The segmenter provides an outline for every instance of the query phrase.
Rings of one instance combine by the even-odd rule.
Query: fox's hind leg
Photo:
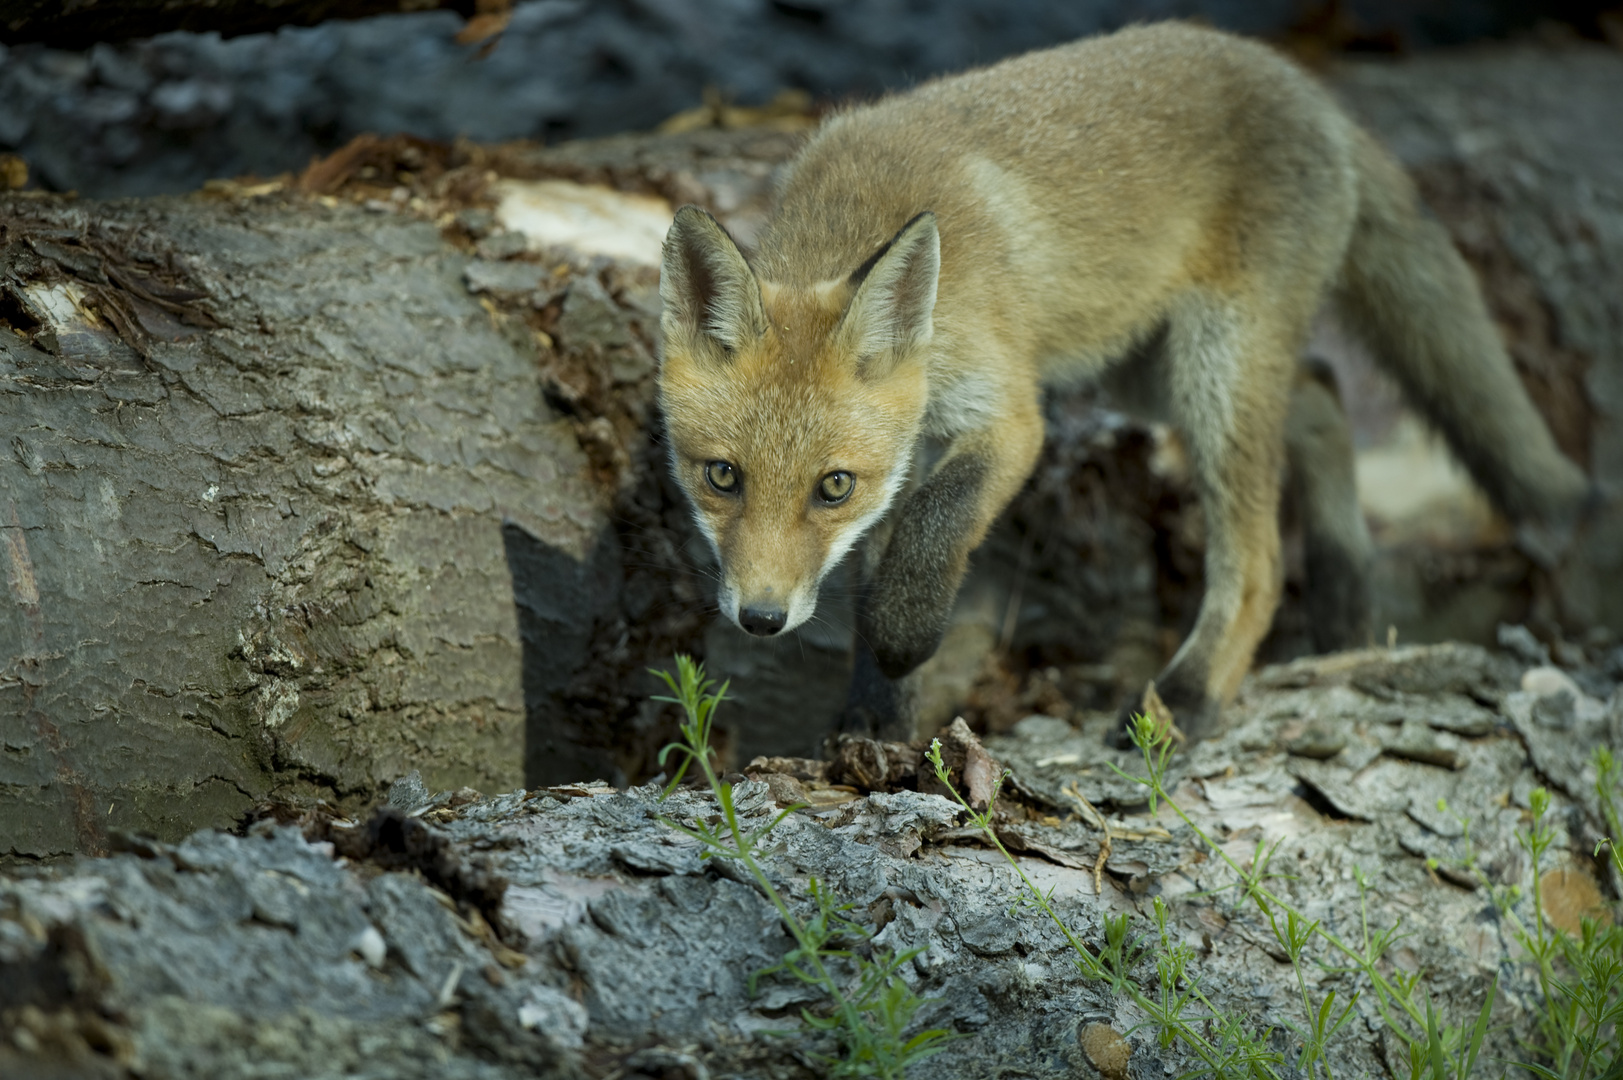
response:
[[[1328,652],[1366,646],[1370,635],[1370,569],[1374,551],[1358,499],[1352,435],[1333,372],[1323,360],[1309,359],[1299,365],[1285,428],[1288,489],[1302,528],[1306,582],[1305,597],[1315,652]]]
[[[1271,624],[1284,586],[1278,516],[1284,460],[1285,420],[1294,377],[1299,334],[1260,322],[1256,315],[1268,307],[1191,299],[1172,315],[1165,338],[1166,390],[1173,419],[1184,435],[1206,524],[1205,592],[1193,630],[1156,681],[1158,692],[1186,734],[1196,740],[1212,732],[1220,706],[1232,697]]]

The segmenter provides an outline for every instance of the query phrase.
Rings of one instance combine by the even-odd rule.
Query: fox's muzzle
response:
[[[751,636],[766,638],[777,636],[794,629],[811,618],[817,606],[818,590],[815,584],[790,588],[766,587],[739,582],[723,568],[723,583],[718,599],[722,614]]]
[[[775,635],[784,629],[787,623],[787,611],[777,608],[763,606],[757,607],[743,607],[738,614],[738,625],[747,632],[755,636],[768,637]]]

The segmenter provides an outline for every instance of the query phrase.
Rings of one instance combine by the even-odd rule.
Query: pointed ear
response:
[[[910,351],[928,344],[933,334],[932,314],[936,299],[939,270],[939,237],[934,213],[926,212],[918,214],[851,276],[849,283],[853,292],[837,331],[841,345],[855,355],[864,376],[883,377]]]
[[[686,340],[695,344],[706,336],[722,346],[717,355],[726,355],[763,335],[767,325],[758,281],[731,237],[710,214],[691,204],[678,211],[664,243],[660,290],[663,301],[662,328],[667,340]]]

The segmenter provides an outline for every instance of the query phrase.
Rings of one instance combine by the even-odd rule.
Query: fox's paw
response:
[[[1517,549],[1542,570],[1552,570],[1558,567],[1571,547],[1576,531],[1576,523],[1570,520],[1557,522],[1530,521],[1518,525],[1515,530],[1515,542]]]
[[[885,678],[893,681],[905,677],[934,655],[945,635],[951,611],[950,604],[937,609],[924,605],[881,602],[871,602],[862,617],[859,631],[870,645],[875,665]]]
[[[1568,510],[1549,519],[1531,519],[1518,523],[1515,530],[1515,542],[1518,549],[1543,570],[1552,570],[1558,567],[1568,553],[1581,530],[1605,508],[1614,502],[1617,496],[1593,482],[1582,499]]]
[[[1182,736],[1181,745],[1187,749],[1217,731],[1221,709],[1216,701],[1202,694],[1190,700],[1181,695],[1167,695],[1171,699],[1160,706],[1169,714],[1178,734]],[[1115,729],[1107,738],[1108,743],[1118,749],[1131,749],[1135,746],[1131,733],[1137,716],[1150,714],[1143,698],[1126,701],[1118,712]]]
[[[850,735],[877,739],[879,730],[887,718],[882,712],[867,705],[848,701],[837,717],[834,732],[835,736]]]

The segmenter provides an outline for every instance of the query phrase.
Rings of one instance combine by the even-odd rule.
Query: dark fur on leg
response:
[[[1304,556],[1306,580],[1305,601],[1311,623],[1312,642],[1316,652],[1325,653],[1365,647],[1371,639],[1371,608],[1367,561],[1347,549],[1335,536],[1327,537],[1310,530],[1304,534]]]
[[[1371,615],[1369,576],[1373,550],[1358,499],[1353,438],[1333,370],[1321,359],[1310,357],[1301,363],[1285,431],[1290,494],[1303,528],[1306,601],[1315,651],[1327,653],[1369,644]]]
[[[871,648],[880,672],[894,680],[906,675],[934,654],[946,632],[968,555],[965,534],[986,477],[986,461],[971,453],[945,460],[904,504],[889,543],[868,586],[858,621],[859,635]]]

